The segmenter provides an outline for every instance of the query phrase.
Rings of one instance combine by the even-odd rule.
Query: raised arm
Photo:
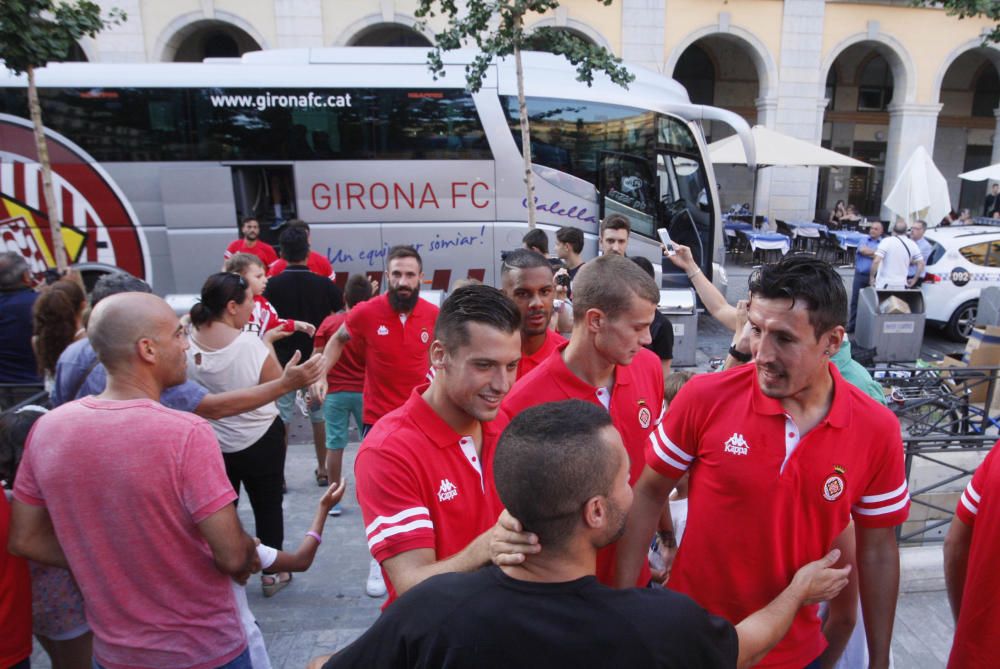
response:
[[[480,535],[461,551],[443,560],[437,560],[435,550],[427,548],[407,551],[387,559],[382,563],[398,596],[434,575],[453,572],[471,572],[491,562],[498,564],[516,564],[524,561],[526,555],[541,551],[536,535],[524,532],[519,522],[505,510],[494,526]]]
[[[836,548],[819,560],[809,563],[797,571],[790,585],[764,608],[752,614],[735,626],[739,641],[739,653],[737,666],[742,669],[755,665],[783,638],[789,629],[800,607],[832,599],[847,585],[850,565],[837,569],[832,568],[842,554]]]
[[[310,385],[326,374],[321,356],[313,356],[302,364],[298,364],[302,354],[296,351],[278,378],[248,388],[206,395],[195,409],[195,414],[208,419],[215,419],[239,414],[255,409],[268,403],[287,393]]]
[[[731,331],[736,331],[738,327],[736,308],[728,303],[725,297],[704,274],[695,261],[689,247],[674,243],[675,254],[666,256],[671,262],[686,273],[693,286],[709,313]]]

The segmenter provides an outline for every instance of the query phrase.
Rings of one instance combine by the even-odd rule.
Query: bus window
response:
[[[531,148],[533,162],[580,178],[596,186],[598,179],[599,163],[602,152],[618,152],[645,156],[651,161],[656,140],[655,113],[638,109],[596,102],[531,97],[526,101],[531,133]],[[518,102],[515,96],[503,96],[501,100],[515,141],[519,149],[521,145]]]
[[[657,223],[656,213],[657,207],[654,183],[648,161],[644,157],[618,153],[602,152],[600,158],[600,168],[598,188],[600,195],[601,217],[605,218],[611,214],[620,214],[629,219],[632,232],[655,239]]]

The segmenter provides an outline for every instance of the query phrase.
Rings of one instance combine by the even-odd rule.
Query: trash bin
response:
[[[996,286],[992,286],[982,289],[980,294],[976,319],[976,325],[987,325],[1000,326],[1000,287]]]
[[[697,317],[695,291],[691,288],[660,289],[660,301],[658,307],[659,311],[668,317],[672,326],[674,337],[672,367],[691,367],[696,365],[697,337]]]
[[[912,361],[919,357],[923,341],[926,319],[922,292],[918,290],[877,290],[873,287],[867,287],[860,291],[855,334],[853,339],[860,347],[877,349],[873,359],[877,362]],[[879,312],[879,304],[891,297],[897,297],[909,306],[911,313],[903,314],[883,314]]]

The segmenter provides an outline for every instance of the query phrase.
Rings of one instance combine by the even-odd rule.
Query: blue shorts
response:
[[[350,424],[350,415],[354,416],[355,423],[360,434],[362,423],[362,392],[335,392],[327,395],[323,408],[326,421],[326,448],[332,450],[342,450],[347,447]]]
[[[296,405],[296,395],[301,392],[303,397],[303,401],[305,401],[305,390],[293,391],[279,397],[276,401],[280,416],[283,422],[287,425],[291,423],[295,412],[300,412],[300,410]],[[308,415],[311,424],[324,423],[323,404],[318,404],[314,405],[310,402],[308,405]]]

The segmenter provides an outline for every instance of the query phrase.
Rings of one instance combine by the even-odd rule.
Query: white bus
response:
[[[329,257],[340,283],[357,271],[381,278],[386,251],[394,244],[414,244],[422,254],[429,286],[442,291],[464,276],[495,284],[500,252],[520,246],[527,219],[514,66],[506,60],[491,67],[480,93],[465,90],[464,67],[475,54],[463,50],[446,54],[446,76],[435,80],[427,69],[425,48],[333,48],[265,51],[197,64],[54,64],[36,73],[55,174],[56,198],[71,259],[86,268],[121,267],[149,281],[158,294],[197,292],[205,276],[220,266],[225,245],[237,237],[241,217],[257,216],[266,242],[275,242],[282,223],[295,217],[311,224],[313,249]],[[725,110],[691,104],[684,88],[671,79],[639,69],[627,91],[599,75],[592,88],[575,80],[574,68],[560,57],[530,52],[524,55],[539,227],[550,233],[569,224],[586,232],[586,256],[595,254],[599,219],[614,211],[633,221],[629,252],[659,260],[656,227],[667,227],[673,239],[693,246],[707,276],[724,251],[716,185],[699,122],[718,119],[736,128],[752,156],[749,126],[739,117]],[[25,78],[0,76],[0,231],[5,247],[30,255],[38,271],[52,266],[47,216],[28,114]],[[667,275],[665,283],[685,284],[684,275]]]

